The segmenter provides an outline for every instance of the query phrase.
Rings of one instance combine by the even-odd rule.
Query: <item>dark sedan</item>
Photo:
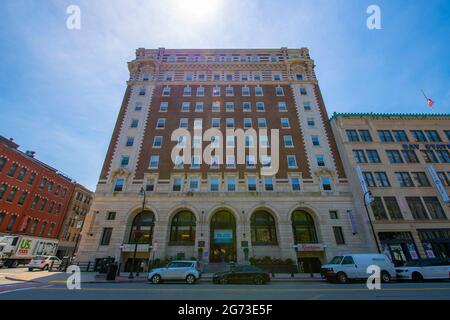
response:
[[[231,267],[229,271],[220,272],[213,274],[213,283],[225,284],[232,283],[262,284],[266,283],[270,281],[270,276],[269,274],[254,266],[248,265],[243,265],[239,266],[235,266]]]

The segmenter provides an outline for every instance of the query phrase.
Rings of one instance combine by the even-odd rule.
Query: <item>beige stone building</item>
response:
[[[253,257],[289,258],[300,262],[306,271],[318,271],[320,264],[338,253],[375,250],[367,234],[368,226],[363,215],[355,209],[353,196],[338,153],[308,49],[254,49],[180,50],[159,48],[136,50],[136,60],[129,62],[130,77],[97,187],[93,204],[84,226],[78,257],[79,261],[91,261],[111,256],[122,263],[123,269],[129,270],[135,248],[138,258],[135,263],[146,264],[150,258],[197,258],[208,263],[228,261],[244,262]],[[206,148],[213,140],[228,151],[224,159],[214,158],[211,164],[194,154],[190,165],[183,159],[172,160],[171,153],[178,141],[171,141],[171,134],[177,128],[186,128],[192,136],[192,150]],[[279,138],[261,134],[255,139],[245,138],[245,162],[240,164],[234,149],[236,139],[228,136],[226,129],[279,129]],[[274,157],[279,158],[279,169],[270,176],[260,174],[263,167],[274,166]],[[209,139],[195,130],[220,129],[223,134]],[[271,151],[259,160],[250,151],[263,145]],[[141,189],[145,190],[146,199],[143,212],[143,195]],[[274,149],[279,142],[279,153]],[[186,143],[182,138],[177,145]]]
[[[354,192],[356,204],[360,211],[364,210],[364,190],[360,183],[360,176],[373,196],[373,202],[368,205],[375,232],[382,251],[389,253],[397,265],[419,258],[434,257],[450,257],[450,211],[448,194],[450,190],[450,114],[358,114],[334,114],[331,120],[333,130],[344,166]],[[361,168],[359,177],[356,167]]]

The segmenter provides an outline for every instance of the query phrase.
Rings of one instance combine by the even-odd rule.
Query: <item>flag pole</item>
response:
[[[422,89],[421,90],[421,91],[424,96],[427,101],[428,99],[428,98]]]

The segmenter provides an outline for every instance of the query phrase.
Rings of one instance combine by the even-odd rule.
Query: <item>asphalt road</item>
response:
[[[364,283],[358,283],[342,285],[319,282],[299,282],[288,281],[284,282],[273,282],[269,284],[259,286],[255,285],[218,285],[202,282],[191,286],[183,284],[166,284],[154,285],[147,283],[83,283],[81,290],[68,290],[64,283],[32,283],[10,284],[0,286],[0,300],[8,300],[12,299],[19,300],[77,300],[81,299],[94,300],[116,299],[125,300],[163,300],[167,299],[188,300],[214,300],[218,299],[245,300],[273,300],[277,299],[288,300],[326,300],[330,299],[349,300],[412,300],[416,299],[443,300],[450,300],[450,282],[402,283],[383,284],[381,290],[368,290]]]

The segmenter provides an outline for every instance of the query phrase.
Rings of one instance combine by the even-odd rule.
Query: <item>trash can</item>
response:
[[[110,280],[109,281],[117,279],[116,278],[116,276],[118,267],[117,263],[109,263],[107,267],[107,269],[106,280]]]

